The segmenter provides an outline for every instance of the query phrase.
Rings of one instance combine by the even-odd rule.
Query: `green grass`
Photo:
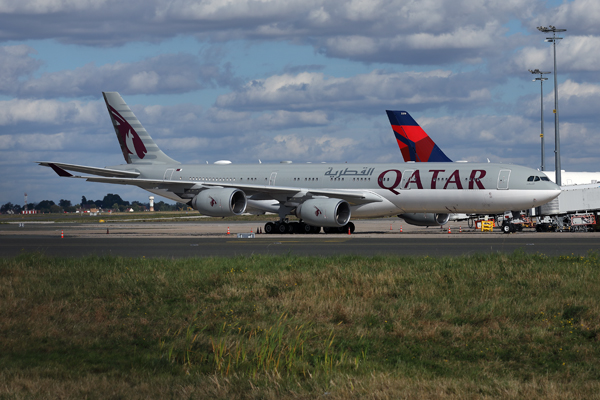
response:
[[[107,398],[317,398],[388,398],[541,397],[564,398],[592,398],[600,388],[600,260],[594,253],[586,257],[549,257],[516,253],[512,255],[479,255],[457,258],[402,257],[270,257],[185,259],[51,258],[35,254],[0,260],[0,398]]]

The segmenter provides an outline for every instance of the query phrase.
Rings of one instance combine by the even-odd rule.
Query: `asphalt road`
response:
[[[0,257],[13,257],[26,252],[38,252],[52,256],[64,256],[79,257],[87,255],[109,255],[127,257],[163,257],[168,258],[222,256],[228,257],[241,256],[248,256],[253,254],[327,256],[350,254],[368,256],[382,255],[453,256],[481,253],[511,253],[519,249],[527,253],[538,253],[550,256],[565,255],[586,255],[591,251],[596,251],[600,249],[598,237],[594,234],[572,233],[567,236],[555,236],[548,234],[495,235],[486,237],[479,237],[468,235],[448,237],[448,235],[430,235],[426,237],[394,236],[369,237],[351,236],[332,236],[326,235],[312,236],[294,235],[277,237],[266,235],[251,239],[238,239],[234,237],[153,237],[149,238],[133,237],[66,237],[62,239],[58,236],[21,236],[5,235],[0,238]]]

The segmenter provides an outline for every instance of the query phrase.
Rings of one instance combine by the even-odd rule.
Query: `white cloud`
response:
[[[275,135],[271,141],[259,144],[255,150],[257,157],[265,159],[273,159],[274,156],[279,156],[283,159],[297,159],[321,161],[340,161],[347,155],[347,151],[357,147],[358,143],[353,138],[339,138],[326,135],[315,137],[303,136],[296,134],[289,134],[285,135]]]
[[[559,73],[572,72],[595,72],[600,71],[600,37],[588,35],[589,36],[566,36],[558,43],[556,48]],[[552,70],[554,56],[552,43],[542,47],[526,47],[517,52],[515,56],[514,61],[516,68],[522,70],[539,68]]]
[[[130,91],[137,92],[153,92],[157,87],[159,82],[159,78],[158,74],[154,71],[143,71],[136,73],[130,77],[128,86]]]
[[[574,0],[561,4],[557,9],[547,10],[539,20],[544,27],[551,23],[559,28],[566,28],[570,31],[574,31],[578,33],[600,34],[600,28],[598,24],[600,20],[600,2],[593,0]]]
[[[41,14],[45,14],[77,10],[96,10],[106,6],[112,1],[109,0],[3,0],[0,4],[0,13],[20,13]],[[118,2],[113,0],[114,5],[118,5]]]
[[[473,79],[472,75],[454,75],[450,71],[438,70],[427,72],[390,73],[376,70],[367,74],[361,74],[348,78],[327,77],[322,73],[302,73],[295,75],[286,74],[273,76],[260,80],[253,80],[237,91],[217,97],[216,107],[240,110],[319,110],[358,111],[362,113],[399,106],[434,105],[451,101],[455,103],[471,103],[489,100],[490,96],[489,89],[482,87],[486,82],[480,79]]]
[[[35,49],[25,45],[16,45],[12,46],[6,46],[0,47],[0,92],[15,92],[19,86],[20,78],[28,77],[38,69],[42,64],[42,62],[31,57],[31,55],[36,53]]]
[[[79,68],[49,73],[43,73],[40,77],[16,83],[5,91],[12,94],[17,93],[22,96],[44,97],[49,96],[96,96],[109,88],[118,88],[122,94],[175,93],[187,92],[209,87],[232,84],[233,79],[228,69],[212,64],[201,64],[196,56],[181,53],[177,54],[164,54],[137,62],[131,63],[123,63],[119,62],[97,66],[91,63]]]
[[[36,100],[14,99],[6,101],[0,101],[0,125],[13,125],[26,123],[59,125],[60,124],[93,124],[99,122],[100,112],[100,102],[86,102],[77,101],[63,102],[55,100]]]
[[[443,0],[425,0],[417,2],[408,0],[355,0],[344,2],[332,0],[208,0],[199,2],[191,0],[135,0],[125,3],[108,0],[101,2],[66,0],[32,1],[6,1],[3,10],[10,23],[4,26],[5,31],[0,37],[16,40],[55,37],[65,42],[109,46],[135,41],[158,40],[182,35],[196,35],[204,40],[225,41],[234,39],[281,40],[313,45],[316,50],[330,56],[370,62],[388,62],[404,64],[435,64],[480,59],[492,53],[507,40],[501,34],[507,30],[502,26],[514,19],[528,20],[533,14],[544,10],[543,4],[523,0],[501,1],[461,0],[450,2]]]

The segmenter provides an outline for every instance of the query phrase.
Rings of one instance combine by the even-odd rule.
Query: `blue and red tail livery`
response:
[[[452,162],[410,115],[407,111],[394,111],[386,110],[390,122],[402,154],[405,161],[424,162]]]

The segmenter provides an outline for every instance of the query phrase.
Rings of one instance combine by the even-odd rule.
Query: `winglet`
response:
[[[418,124],[407,111],[394,111],[386,110],[390,122],[402,154],[405,161],[424,162],[452,162]]]
[[[52,163],[48,163],[48,167],[49,165],[59,176],[64,177],[72,177],[73,175],[68,172],[67,171]]]

